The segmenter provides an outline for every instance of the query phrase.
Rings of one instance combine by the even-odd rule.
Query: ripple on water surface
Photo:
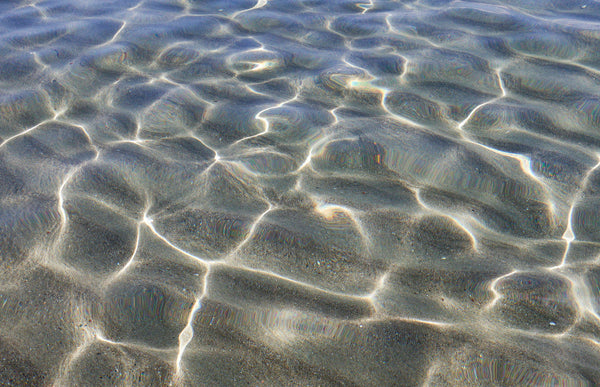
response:
[[[547,385],[588,386],[600,384],[600,290],[600,96],[600,5],[587,1],[361,1],[350,0],[106,1],[102,2],[53,0],[25,4],[0,1],[0,275],[0,385],[310,385],[413,386]]]

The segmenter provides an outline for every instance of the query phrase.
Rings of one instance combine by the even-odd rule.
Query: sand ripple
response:
[[[591,386],[600,384],[600,134],[600,3],[582,1],[402,1],[299,0],[157,1],[120,0],[99,2],[36,1],[0,3],[0,275],[0,385],[112,386],[153,385],[427,385],[434,386],[521,385]]]

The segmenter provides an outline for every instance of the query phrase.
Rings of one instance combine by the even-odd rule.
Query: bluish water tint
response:
[[[0,384],[14,386],[214,386],[218,385],[589,386],[600,384],[600,3],[596,0],[490,1],[265,0],[201,1],[56,1],[1,2],[0,8]]]

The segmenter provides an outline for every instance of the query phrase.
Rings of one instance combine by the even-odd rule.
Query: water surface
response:
[[[56,1],[1,2],[0,12],[0,384],[15,386],[213,386],[220,385],[385,386],[590,386],[600,384],[600,3],[594,0],[462,1],[229,0],[225,1]]]

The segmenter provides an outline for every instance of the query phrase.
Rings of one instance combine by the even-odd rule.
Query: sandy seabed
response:
[[[270,0],[138,1],[55,1],[0,2],[0,386],[228,386],[232,385],[365,386],[600,386],[600,3],[591,0],[421,1]]]

